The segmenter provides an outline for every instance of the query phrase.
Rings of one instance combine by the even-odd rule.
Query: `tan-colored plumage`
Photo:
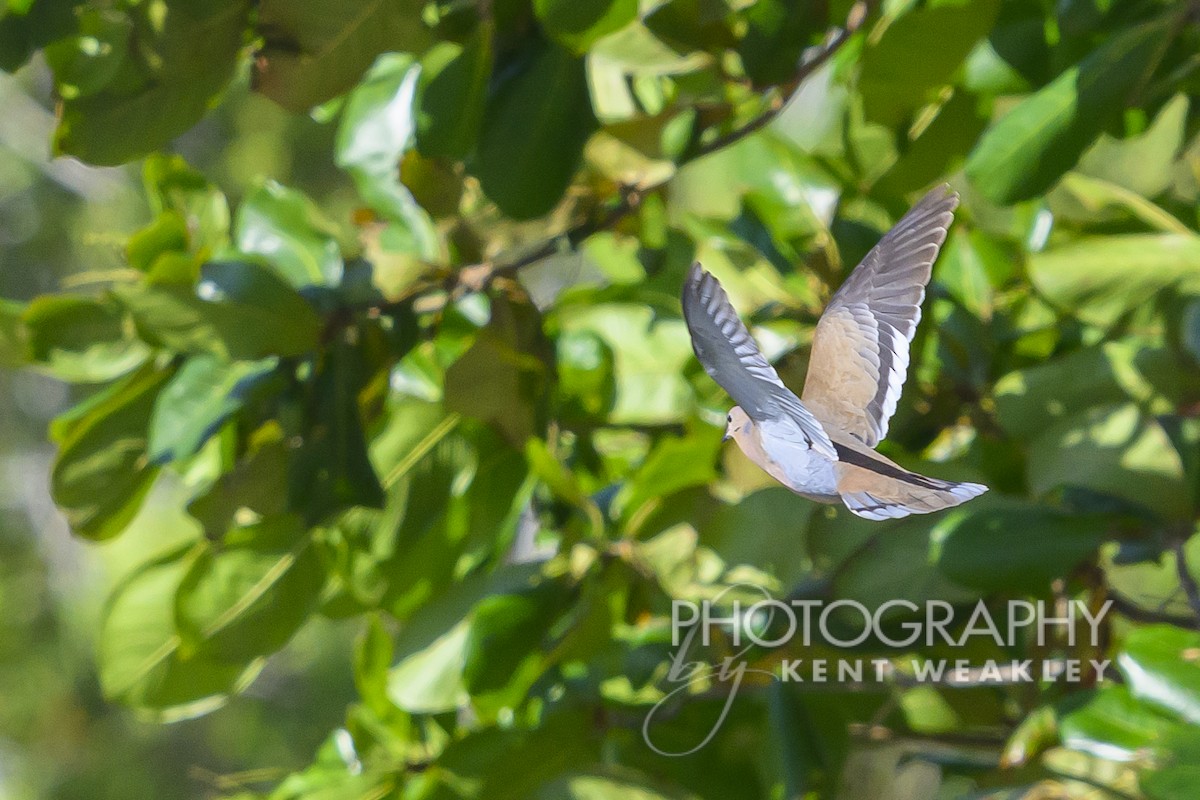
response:
[[[986,491],[981,484],[948,482],[909,472],[872,449],[885,435],[904,382],[909,362],[908,348],[920,317],[920,307],[933,264],[951,222],[958,197],[942,187],[929,193],[879,242],[834,295],[817,326],[803,396],[798,398],[786,388],[737,316],[720,284],[696,263],[684,285],[683,308],[696,354],[708,373],[739,403],[730,412],[726,432],[751,460],[793,491],[820,502],[842,501],[854,514],[876,520],[934,511],[959,504]]]

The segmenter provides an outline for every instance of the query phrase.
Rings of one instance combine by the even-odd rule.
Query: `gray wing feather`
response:
[[[695,353],[706,371],[752,419],[759,423],[778,422],[785,419],[795,424],[814,449],[832,460],[837,460],[836,452],[823,427],[794,394],[781,381],[776,371],[763,355],[729,301],[725,292],[716,279],[696,262],[690,269],[684,284],[682,305]]]

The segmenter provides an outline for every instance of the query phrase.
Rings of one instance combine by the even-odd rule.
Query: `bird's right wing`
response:
[[[944,185],[928,193],[880,240],[832,298],[816,327],[809,368],[802,399],[823,421],[851,434],[871,448],[887,434],[889,420],[896,408],[909,365],[909,345],[920,318],[920,309],[933,264],[949,228],[959,198]]]
[[[812,448],[831,460],[837,460],[836,451],[822,426],[794,394],[783,384],[775,370],[761,352],[729,301],[725,292],[716,279],[696,262],[691,268],[685,280],[682,296],[683,311],[697,358],[707,372],[753,420],[759,423],[778,423],[782,418],[794,423]]]

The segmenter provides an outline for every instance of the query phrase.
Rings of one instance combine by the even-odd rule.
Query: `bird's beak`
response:
[[[732,438],[732,434],[728,433],[724,433],[722,440],[723,443],[728,441]]]

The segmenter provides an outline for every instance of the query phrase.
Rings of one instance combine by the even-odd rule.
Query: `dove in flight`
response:
[[[886,434],[904,383],[909,362],[909,346],[920,318],[920,308],[933,264],[952,221],[959,197],[944,185],[928,193],[875,246],[834,295],[815,328],[809,368],[801,398],[789,390],[760,351],[717,280],[696,262],[687,274],[682,295],[683,312],[697,357],[706,371],[737,402],[728,415],[725,439],[732,438],[749,458],[792,491],[821,503],[841,502],[857,516],[877,520],[931,512],[963,503],[987,491],[987,486],[934,479],[904,469],[873,449]]]

